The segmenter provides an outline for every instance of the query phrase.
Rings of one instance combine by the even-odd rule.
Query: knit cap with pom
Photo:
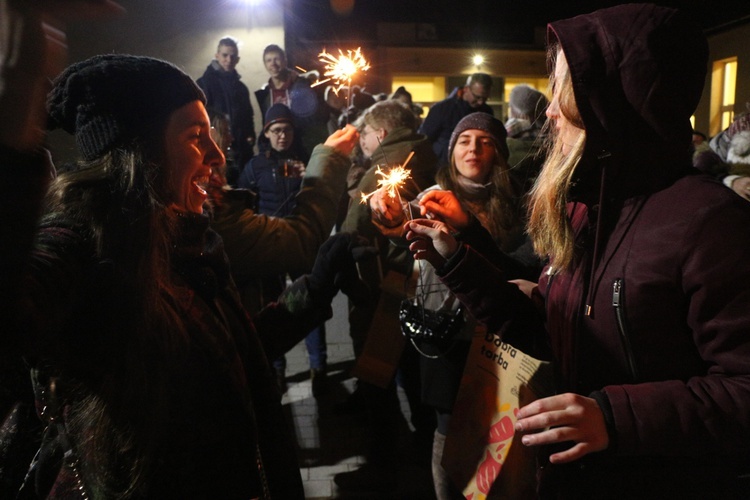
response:
[[[71,65],[56,78],[47,99],[48,125],[50,129],[61,128],[74,136],[79,149],[86,160],[94,159],[115,148],[125,146],[138,140],[153,141],[154,136],[163,132],[169,117],[174,111],[186,104],[196,100],[206,103],[204,94],[194,81],[180,69],[169,62],[149,57],[118,54],[96,56]]]
[[[750,130],[743,130],[734,134],[731,140],[727,155],[727,162],[734,164],[750,164]]]
[[[740,132],[750,130],[750,111],[749,111],[736,116],[734,120],[730,125],[727,132],[730,139],[736,134]],[[750,110],[750,104],[747,105]]]
[[[463,131],[474,129],[483,131],[489,134],[495,143],[499,153],[507,160],[509,156],[509,150],[506,142],[507,132],[502,122],[487,113],[481,112],[474,112],[461,119],[454,129],[449,142],[449,157],[451,156],[458,138]]]

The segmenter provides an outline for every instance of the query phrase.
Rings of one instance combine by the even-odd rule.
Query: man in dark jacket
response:
[[[291,111],[304,148],[308,155],[316,145],[325,141],[328,135],[327,123],[329,116],[329,111],[323,100],[323,93],[311,87],[310,77],[317,80],[317,72],[313,71],[302,74],[287,66],[286,52],[278,45],[272,44],[264,48],[263,55],[263,63],[269,75],[269,80],[262,88],[254,92],[263,117],[273,105],[278,103],[286,105]],[[258,142],[267,143],[266,137],[261,137]]]
[[[248,162],[237,183],[240,188],[252,190],[257,195],[259,213],[281,217],[291,214],[295,204],[295,196],[300,188],[305,167],[308,158],[298,142],[291,111],[285,104],[275,104],[267,111],[263,133],[270,145]]]
[[[267,111],[265,118],[264,135],[269,142],[269,147],[253,158],[243,171],[238,183],[239,187],[251,190],[257,195],[259,214],[277,217],[287,217],[293,215],[296,204],[296,195],[300,190],[308,158],[296,137],[291,110],[284,104],[276,103]],[[327,358],[325,338],[325,325],[319,325],[304,339],[309,355],[313,394],[317,397],[324,389],[326,376]],[[282,273],[265,273],[253,282],[249,283],[248,287],[261,287],[262,301],[258,304],[245,304],[250,311],[276,300],[286,286],[287,274],[286,270]],[[287,387],[285,379],[286,361],[285,355],[273,360],[277,383],[282,393],[286,392]],[[297,274],[292,272],[291,277],[296,278]]]
[[[229,116],[233,139],[231,149],[234,155],[234,162],[241,168],[253,155],[253,148],[256,137],[254,126],[253,112],[250,100],[248,88],[240,81],[240,77],[235,68],[240,59],[238,50],[237,41],[229,37],[224,37],[219,42],[215,59],[211,62],[197,82],[206,95],[207,107],[221,112]]]
[[[433,105],[419,129],[420,133],[426,135],[433,145],[433,150],[438,158],[438,167],[448,165],[448,148],[450,136],[457,123],[468,114],[478,111],[485,112],[492,116],[493,112],[490,106],[486,104],[489,98],[492,84],[490,75],[483,73],[475,73],[469,76],[463,88],[456,87],[447,98]]]

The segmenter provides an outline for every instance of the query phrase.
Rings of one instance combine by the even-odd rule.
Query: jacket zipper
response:
[[[613,283],[612,304],[614,308],[619,332],[633,381],[639,380],[638,372],[628,330],[626,324],[625,317],[626,319],[625,311],[623,281],[621,278],[617,278]]]

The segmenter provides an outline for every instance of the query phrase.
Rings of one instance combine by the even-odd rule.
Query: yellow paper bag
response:
[[[516,417],[519,408],[536,399],[553,394],[553,376],[550,363],[538,360],[502,341],[494,333],[478,332],[473,338],[447,434],[442,464],[451,479],[468,500],[534,498],[536,485],[534,451],[514,441]]]

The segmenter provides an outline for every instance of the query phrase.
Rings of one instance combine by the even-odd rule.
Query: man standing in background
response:
[[[322,87],[319,94],[311,85],[311,81],[315,81],[319,78],[316,70],[305,73],[300,73],[289,67],[285,51],[278,45],[272,44],[265,47],[262,56],[264,66],[269,75],[268,82],[260,89],[254,92],[261,112],[264,118],[272,105],[280,103],[286,105],[291,111],[294,117],[294,123],[304,148],[309,156],[316,145],[325,141],[328,136],[328,130],[327,123],[329,116],[328,108],[323,101]],[[268,140],[262,135],[258,141],[264,143],[260,149],[266,149]]]
[[[233,139],[231,148],[234,158],[234,164],[241,169],[253,155],[253,147],[257,136],[254,129],[253,114],[248,88],[240,81],[240,77],[235,68],[240,59],[236,40],[230,37],[224,37],[219,42],[215,59],[211,62],[197,82],[206,95],[208,107],[229,115],[230,127]]]
[[[491,76],[485,73],[475,73],[470,75],[462,88],[456,87],[447,98],[433,105],[419,129],[419,133],[426,135],[433,145],[433,150],[438,158],[438,167],[448,166],[448,148],[450,136],[458,122],[468,114],[479,111],[494,115],[491,107],[486,104],[489,98],[492,84]]]

